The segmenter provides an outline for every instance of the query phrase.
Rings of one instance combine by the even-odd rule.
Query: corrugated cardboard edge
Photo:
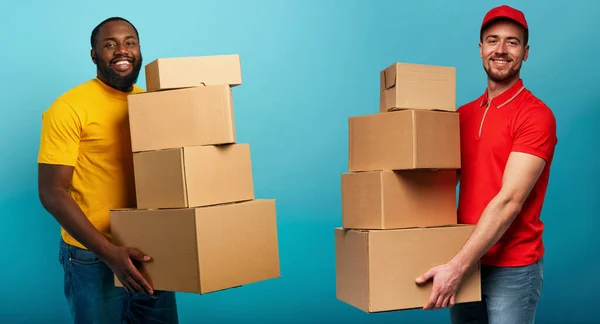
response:
[[[416,126],[418,122],[417,119],[417,115],[418,115],[415,110],[410,110],[411,112],[411,118],[412,144],[412,167],[416,169],[418,158],[418,152],[419,146],[417,145],[418,141],[418,137],[417,139],[418,133],[417,128]]]
[[[195,232],[196,234],[194,240],[195,238],[196,243],[195,245],[196,251],[195,255],[197,256],[197,270],[195,273],[197,277],[198,289],[200,293],[200,294],[204,293],[203,289],[202,278],[202,257],[199,252],[200,252],[200,242],[198,238],[200,234],[201,229],[199,228],[198,215],[198,208],[194,208],[193,212],[194,214],[194,225],[196,229]]]
[[[186,208],[189,207],[189,191],[187,178],[186,167],[186,152],[187,148],[180,148],[181,155],[180,156],[181,170],[182,170],[181,174],[182,176],[184,196],[184,205]]]
[[[228,115],[228,119],[231,120],[231,124],[230,137],[232,139],[233,143],[237,143],[237,135],[235,119],[235,112],[233,96],[232,91],[232,87],[226,84],[225,88],[227,101],[227,107],[230,107],[227,111]]]
[[[370,250],[371,242],[371,238],[370,231],[366,230],[364,231],[365,241],[366,254],[367,276],[368,277],[367,292],[368,308],[366,311],[370,313],[374,312],[374,308],[370,301],[372,301],[371,294],[371,287],[372,277],[371,279],[372,274],[370,270],[371,268],[371,248]]]
[[[437,108],[433,109],[429,109],[411,108],[403,108],[394,107],[390,108],[387,108],[387,112],[403,111],[408,110],[422,110],[427,111],[442,112],[451,113],[455,113],[458,111],[454,110],[439,109]]]
[[[156,91],[161,88],[160,87],[160,79],[159,70],[158,66],[160,62],[160,59],[156,59],[145,66],[146,82],[146,91],[148,92],[152,92]],[[155,80],[155,82],[150,84],[150,80]]]
[[[385,176],[387,173],[386,169],[378,172],[379,174],[379,183],[380,187],[379,191],[380,199],[380,210],[381,214],[380,221],[380,228],[385,228],[386,226],[386,215],[385,202],[386,202],[385,198],[385,194],[384,190],[385,186]]]

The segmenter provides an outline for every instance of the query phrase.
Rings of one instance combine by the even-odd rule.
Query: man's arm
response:
[[[106,259],[111,253],[113,246],[109,240],[94,227],[74,200],[68,195],[74,168],[72,166],[44,164],[40,163],[38,166],[38,189],[40,202],[43,206],[58,222],[63,228],[79,242],[102,259]]]
[[[142,261],[149,261],[150,258],[137,249],[118,247],[113,244],[94,227],[77,204],[68,194],[74,168],[70,166],[38,163],[38,189],[40,202],[43,206],[58,222],[63,228],[79,242],[93,252],[111,268],[123,284],[125,289],[130,292],[138,291],[153,294],[152,288],[135,267],[130,258]]]
[[[467,270],[474,264],[501,238],[520,211],[524,202],[535,184],[545,165],[545,160],[539,157],[530,154],[518,152],[511,152],[504,172],[501,189],[497,195],[489,202],[473,232],[461,249],[448,263],[431,269],[415,280],[420,284],[434,278],[434,285],[430,299],[423,309],[427,309],[453,306],[455,302],[455,294]]]
[[[463,247],[450,262],[463,273],[483,256],[504,234],[520,211],[524,202],[538,179],[545,166],[545,159],[529,154],[518,152],[512,152],[509,157],[502,180],[502,187],[498,194],[489,202],[473,232]]]

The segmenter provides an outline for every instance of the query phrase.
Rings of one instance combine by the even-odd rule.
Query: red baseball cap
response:
[[[481,31],[489,23],[494,20],[501,18],[504,18],[512,20],[516,22],[522,26],[528,31],[528,25],[524,15],[522,11],[516,9],[506,5],[501,5],[503,6],[496,7],[492,9],[486,14],[484,18],[481,27]]]

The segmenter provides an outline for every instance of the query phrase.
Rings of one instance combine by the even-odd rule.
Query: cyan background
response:
[[[36,163],[41,113],[64,91],[95,76],[95,68],[89,57],[89,34],[95,25],[108,16],[123,16],[133,22],[140,31],[144,64],[159,57],[240,53],[244,84],[234,89],[235,111],[239,142],[250,142],[257,198],[277,198],[282,278],[209,295],[179,294],[181,323],[316,323],[335,322],[379,323],[448,322],[448,310],[425,312],[419,310],[368,315],[335,299],[335,264],[333,228],[341,225],[340,175],[347,170],[347,117],[378,112],[379,71],[395,61],[456,66],[458,104],[470,102],[484,91],[486,81],[478,52],[478,28],[486,11],[502,2],[477,0],[461,1],[341,1],[326,0],[184,1],[28,1],[5,0],[0,3],[0,90],[1,98],[0,141],[3,154],[0,165],[0,210],[3,215],[0,239],[4,257],[0,271],[0,323],[68,323],[70,319],[62,290],[62,275],[56,254],[60,229],[52,217],[43,210],[37,198]],[[531,27],[531,54],[521,73],[527,86],[553,109],[557,119],[559,140],[543,215],[546,226],[545,284],[538,314],[539,323],[591,323],[597,314],[600,221],[598,215],[598,145],[591,141],[598,135],[598,63],[600,31],[596,13],[600,11],[600,1],[533,1],[506,1],[525,11]],[[143,71],[138,84],[145,86]]]

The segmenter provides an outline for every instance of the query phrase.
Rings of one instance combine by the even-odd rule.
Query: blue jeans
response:
[[[123,288],[114,286],[114,276],[112,270],[92,252],[67,244],[62,239],[59,245],[59,261],[64,271],[64,292],[75,324],[84,323],[97,324],[146,323],[150,324],[169,323],[178,323],[178,317],[176,301],[174,292],[155,291],[155,297],[140,293],[130,294]]]
[[[540,298],[543,281],[543,259],[531,265],[520,267],[497,267],[482,265],[481,269],[482,291],[482,302],[457,304],[450,309],[451,323],[456,324],[468,324],[472,323],[483,324],[534,324],[537,305]]]

